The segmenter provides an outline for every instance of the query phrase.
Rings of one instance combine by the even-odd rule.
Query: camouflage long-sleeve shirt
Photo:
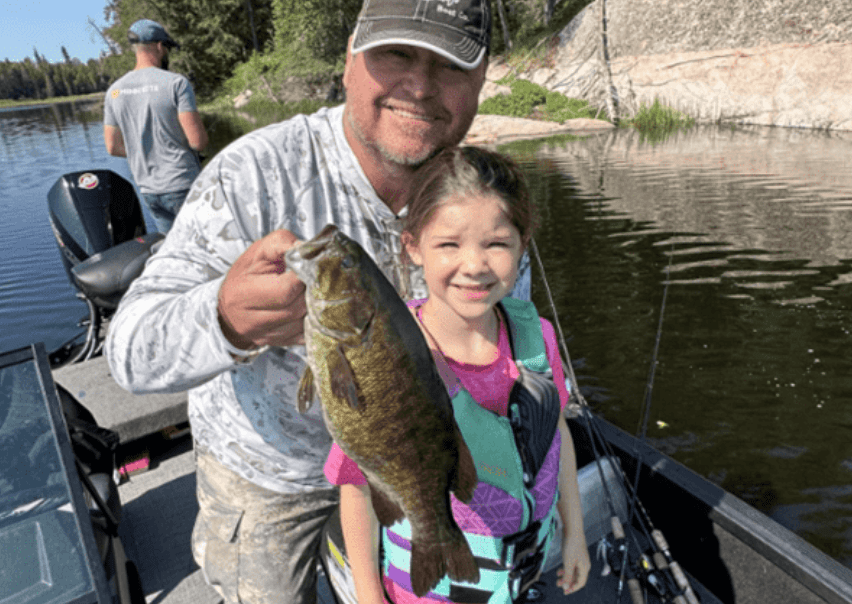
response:
[[[124,297],[110,327],[105,349],[114,377],[122,387],[137,393],[189,390],[189,416],[196,445],[206,449],[225,466],[258,485],[278,492],[293,493],[328,487],[322,468],[332,443],[317,404],[303,417],[294,406],[298,384],[304,365],[304,347],[271,348],[249,363],[237,363],[231,353],[238,353],[223,336],[217,318],[217,293],[230,266],[250,245],[276,229],[285,228],[306,241],[331,222],[363,246],[397,287],[414,281],[409,295],[426,296],[422,279],[406,275],[399,262],[401,222],[379,198],[360,167],[343,133],[343,106],[275,124],[250,133],[220,152],[199,175],[168,237]],[[523,287],[529,288],[528,269],[523,270]]]

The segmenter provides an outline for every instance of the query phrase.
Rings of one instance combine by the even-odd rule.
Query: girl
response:
[[[538,316],[532,304],[505,297],[512,291],[522,254],[532,235],[534,213],[522,174],[508,158],[482,149],[470,147],[444,150],[417,171],[401,241],[409,259],[422,268],[429,298],[409,303],[443,374],[452,376],[447,385],[453,400],[454,415],[477,466],[479,482],[472,501],[465,505],[451,495],[453,515],[480,563],[480,583],[454,585],[446,577],[422,599],[412,594],[403,527],[378,527],[366,480],[355,464],[335,444],[324,467],[328,481],[341,486],[341,524],[359,604],[383,603],[385,594],[395,604],[422,602],[484,602],[506,604],[517,599],[537,579],[559,514],[563,525],[562,564],[556,584],[567,594],[584,586],[590,565],[582,524],[574,446],[562,412],[568,396],[552,324]],[[488,451],[511,455],[519,463],[499,463]],[[495,544],[505,559],[491,562],[485,551],[493,553]]]

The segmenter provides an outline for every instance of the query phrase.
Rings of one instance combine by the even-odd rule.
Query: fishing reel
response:
[[[625,530],[616,516],[611,519],[613,531],[611,538],[605,535],[597,545],[597,555],[603,562],[602,576],[611,574],[619,579],[619,595],[624,587],[622,582],[626,582],[633,604],[645,604],[647,596],[654,596],[652,601],[677,604],[700,604],[684,577],[682,581],[677,578],[683,575],[676,563],[670,564],[662,552],[650,550],[642,551],[637,555],[632,553]],[[634,547],[639,548],[639,542],[634,538],[635,543]]]

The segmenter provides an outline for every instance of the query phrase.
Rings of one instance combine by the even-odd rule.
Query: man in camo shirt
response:
[[[120,385],[136,393],[189,390],[189,415],[196,449],[199,514],[193,534],[193,552],[207,579],[228,602],[315,602],[317,554],[322,526],[338,502],[338,492],[325,481],[322,467],[332,443],[317,404],[303,417],[293,405],[304,364],[303,319],[306,313],[303,284],[285,267],[284,254],[296,241],[310,239],[330,222],[361,244],[402,292],[410,279],[398,265],[400,220],[413,170],[439,150],[460,143],[472,122],[486,71],[491,19],[488,0],[366,0],[349,46],[343,79],[347,95],[346,105],[301,116],[249,133],[219,153],[199,175],[170,234],[126,294],[112,323],[105,349],[114,375]],[[522,272],[527,277],[520,296],[529,297],[528,265]],[[426,295],[421,284],[408,291],[414,295]]]

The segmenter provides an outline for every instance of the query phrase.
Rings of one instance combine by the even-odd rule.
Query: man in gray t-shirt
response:
[[[208,138],[196,106],[194,91],[186,77],[167,71],[170,48],[180,48],[160,24],[143,18],[132,25],[128,35],[136,55],[136,68],[116,81],[106,93],[104,117],[104,138],[108,154],[128,158],[130,169],[156,223],[158,230],[164,233],[170,229],[192,183],[201,170],[198,152],[206,146]]]

